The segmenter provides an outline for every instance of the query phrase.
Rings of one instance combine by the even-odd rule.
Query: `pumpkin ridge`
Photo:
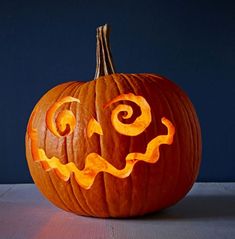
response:
[[[115,80],[115,77],[120,74],[113,74],[106,76],[110,79],[104,79],[104,77],[98,79],[96,80],[100,82],[100,86],[102,81],[103,84],[102,87],[103,89],[105,84],[105,89],[104,89],[105,95],[104,94],[105,103],[111,99],[112,99],[113,89],[115,89],[116,90],[118,95],[120,94],[119,88]],[[113,209],[112,205],[113,205],[111,200],[112,198],[112,192],[113,188],[110,189],[110,176],[112,181],[113,180],[114,180],[111,175],[108,174],[103,172],[104,187],[105,193],[105,197],[107,204],[109,215],[115,217],[115,209]],[[111,82],[116,86],[113,86],[112,91],[106,90],[108,88],[107,85]],[[111,143],[109,144],[114,145],[115,145],[114,138],[114,136],[110,137],[109,136]],[[103,149],[103,141],[101,144],[101,148]],[[111,194],[111,198],[107,196]],[[114,206],[118,205],[115,202]],[[104,154],[102,151],[102,155]],[[111,204],[110,202],[111,201]]]
[[[70,208],[70,204],[68,207],[68,201],[67,203],[62,197],[60,197],[60,193],[58,193],[59,191],[56,186],[55,187],[54,181],[50,174],[49,175],[50,179],[56,192],[59,196],[63,202],[66,206],[66,208],[68,208],[68,210],[72,212],[73,210],[74,212],[74,210]],[[67,88],[67,87],[63,90],[62,94],[59,94],[59,97],[58,95],[56,101],[64,95],[67,89],[68,90],[70,91],[66,93],[66,94],[70,95],[70,94],[74,88],[72,86],[76,85],[76,82],[73,83],[75,84],[71,84],[70,87]],[[47,144],[46,141],[47,139],[48,129],[46,129],[46,135],[44,143],[44,148],[46,148],[45,145]],[[68,158],[66,157],[68,157],[67,152],[65,152],[66,161],[68,162]],[[58,139],[57,141],[57,147],[58,145]],[[71,87],[73,89],[68,89]],[[67,151],[66,145],[65,147],[66,150]],[[58,175],[55,176],[58,178]],[[70,197],[69,194],[68,197]],[[67,192],[67,189],[66,190]]]
[[[105,104],[102,106],[104,106],[112,99],[121,93],[120,91],[121,87],[119,87],[118,83],[117,83],[121,76],[121,74],[112,74],[105,77],[110,79],[104,79],[106,78],[102,77],[102,82],[107,85],[111,84],[110,83],[111,81],[114,85],[111,91],[107,90],[106,93],[107,93],[104,98],[105,98]],[[121,159],[121,167],[119,164],[120,164],[120,161],[117,160],[115,160],[119,162],[116,163],[115,161],[113,157],[112,158],[113,154],[112,152],[111,154],[112,156],[107,157],[106,156],[107,161],[119,169],[123,169],[125,166],[125,161],[124,163]],[[113,150],[116,151],[116,150],[119,146],[115,141],[116,136],[117,138],[117,134],[115,131],[111,131],[109,132],[110,134],[109,141],[111,142],[110,144],[114,146]],[[113,128],[113,124],[111,127]],[[114,91],[115,88],[115,93]],[[104,146],[103,148],[105,148]],[[110,153],[108,154],[110,155]],[[108,83],[109,81],[109,84]]]
[[[55,191],[55,194],[56,192],[58,198],[60,199],[61,203],[62,204],[64,208],[66,208],[67,211],[72,211],[67,205],[61,197],[59,192],[56,187],[51,177],[51,174],[48,174],[48,177],[51,183],[52,188],[53,186],[53,191]],[[72,83],[68,85],[64,88],[61,91],[59,95],[56,100],[58,100],[61,94],[62,95],[63,95],[65,90],[68,90],[71,86],[75,84],[75,82],[72,82]],[[43,145],[45,146],[43,146],[46,150],[46,143],[48,131],[48,130],[46,127],[43,139]],[[54,174],[56,173],[54,172],[53,172]],[[58,141],[57,142],[58,144]]]
[[[131,202],[129,208],[129,215],[133,215],[133,202],[135,202],[133,195],[133,189],[134,185],[133,180],[134,182],[133,175],[132,173],[129,177],[132,185],[130,194],[131,196]],[[122,75],[126,80],[129,84],[132,90],[135,94],[135,95],[139,95],[136,92],[135,87],[136,86],[131,83],[133,83],[130,79],[131,76],[127,74],[122,74]],[[134,144],[133,139],[132,137],[130,140],[129,147],[129,151],[133,152],[132,151],[133,145]],[[135,77],[136,74],[133,74],[132,77]],[[146,133],[146,129],[145,131],[142,133]]]
[[[176,151],[178,152],[179,156],[177,171],[178,172],[179,172],[180,166],[179,167],[181,158],[180,155],[180,146],[177,139],[178,139],[179,135],[177,133],[177,129],[178,129],[174,115],[172,110],[175,108],[172,108],[166,96],[163,91],[161,86],[158,80],[164,80],[164,78],[155,77],[155,75],[151,74],[149,75],[148,75],[150,80],[154,83],[159,90],[158,93],[158,98],[162,100],[160,102],[162,106],[162,108],[169,112],[170,118],[176,128],[176,133],[175,137],[174,144],[177,144]],[[162,157],[163,167],[163,171],[165,171],[168,167],[169,169],[169,164],[172,164],[172,161],[168,160],[163,160],[163,158]],[[163,185],[165,181],[166,173],[165,173],[161,175],[161,181],[160,185]],[[161,186],[160,189],[159,194],[161,194],[163,193],[163,189]],[[175,180],[174,181],[176,185],[177,183],[177,175]],[[179,173],[175,174],[178,175],[178,174]],[[175,160],[177,160],[176,158]],[[174,159],[174,156],[173,157]],[[156,203],[157,205],[157,202]]]
[[[85,103],[89,102],[89,100],[87,100],[87,96],[88,98],[89,94],[87,94],[90,85],[94,83],[92,82],[85,82],[79,89],[78,96],[80,100],[81,97],[82,101],[83,102],[80,102],[84,104],[83,108],[85,105]],[[77,183],[81,196],[83,200],[84,205],[82,207],[87,209],[89,211],[88,215],[96,215],[92,208],[92,207],[88,202],[88,200],[85,194],[85,192],[78,183],[76,179],[75,180],[76,184]],[[83,168],[85,164],[84,159],[81,159],[82,162],[83,160],[82,166],[83,164],[82,168]],[[87,154],[87,149],[86,152]],[[85,94],[85,98],[84,96]]]
[[[142,74],[131,74],[132,77],[137,79],[142,84],[141,91],[144,91],[146,95],[150,95],[147,87],[145,87],[145,82],[143,82],[147,80],[145,76],[143,80],[143,78]],[[147,172],[145,176],[147,183],[149,180],[149,167],[146,167]],[[147,201],[147,191],[148,193],[147,187],[145,187],[144,194],[144,201]],[[142,215],[145,210],[146,204],[143,204],[141,208],[140,209],[140,215],[141,213]],[[146,129],[143,133],[145,137],[145,142],[147,142],[147,140],[148,136],[147,136],[149,131],[147,130]],[[152,111],[151,109],[151,113],[152,115]]]
[[[192,131],[191,127],[190,118],[183,104],[182,105],[182,100],[181,98],[183,94],[182,90],[177,86],[174,84],[177,88],[177,90],[170,94],[173,100],[173,101],[169,101],[168,99],[168,103],[170,102],[170,108],[174,110],[175,110],[175,108],[179,109],[181,112],[182,117],[181,118],[181,123],[185,125],[186,129],[187,127],[188,129],[185,133],[189,136],[190,140],[189,139],[188,146],[190,146],[185,149],[188,150],[187,156],[188,155],[193,155],[193,149],[192,151],[193,146],[192,141]],[[185,166],[187,169],[187,173],[188,171],[188,163],[186,162],[190,160],[189,158],[183,159],[180,155],[179,160],[179,166],[177,172],[177,177],[179,180],[180,173],[179,175],[180,170],[185,170]],[[179,156],[181,153],[180,148],[180,144],[178,144],[178,146]],[[177,191],[177,184],[176,182],[174,192],[179,191],[178,189]],[[182,169],[182,163],[183,161],[187,164],[183,165],[184,169]],[[185,179],[180,179],[183,180],[184,180],[185,183],[185,180],[189,181],[189,178],[183,178]],[[177,201],[179,200],[179,196],[177,195],[176,194]],[[167,84],[172,84],[168,79]],[[181,138],[187,136],[185,135],[183,136],[177,136]],[[190,169],[191,172],[193,172],[192,167]],[[174,102],[174,105],[172,105],[173,103]],[[185,100],[187,100],[186,97]],[[192,181],[191,178],[190,181]],[[185,152],[184,155],[186,154]],[[186,161],[183,160],[188,160]],[[175,181],[177,182],[178,180]],[[185,190],[184,193],[185,195]]]
[[[91,212],[87,212],[81,205],[80,202],[77,197],[77,196],[74,191],[72,175],[71,175],[69,180],[68,182],[73,199],[76,203],[75,208],[79,207],[79,210],[76,209],[76,211],[80,211],[84,214],[88,214]],[[71,160],[71,162],[75,162],[76,157],[74,156],[73,143],[74,134],[71,134],[70,138],[71,142],[70,141],[71,149],[73,157]],[[70,95],[74,97],[75,97],[77,92],[79,91],[80,87],[82,84],[82,82],[77,82],[77,84],[75,88],[74,86],[74,90],[73,94],[71,91]],[[67,141],[67,137],[64,137],[65,143],[65,152],[67,156],[68,152],[67,148],[68,146]],[[68,109],[72,111],[72,103],[69,103],[68,108]],[[74,115],[76,115],[77,107],[75,107],[75,110]],[[67,162],[68,164],[68,159]]]
[[[162,93],[159,86],[158,79],[157,77],[157,81],[155,75],[149,75],[148,73],[148,80],[156,85],[156,87],[158,90],[158,95],[159,97],[157,98],[161,99],[162,95]],[[167,164],[166,160],[161,160],[162,162],[162,171],[165,171],[166,167],[167,169],[166,164]],[[163,185],[165,174],[162,174],[159,180],[161,183],[158,184],[161,185]],[[158,192],[160,194],[162,194],[162,187],[160,186]],[[157,205],[158,203],[159,199],[157,196],[155,204],[156,203]],[[152,188],[148,189],[148,194],[151,194],[151,189]],[[159,103],[162,105],[163,104],[162,100],[160,101],[159,99]],[[151,198],[151,196],[148,196],[148,198]],[[151,171],[152,167],[150,170],[151,173],[152,169]],[[159,129],[155,130],[158,131],[158,130]],[[176,129],[177,131],[177,126]],[[157,124],[156,122],[155,124]],[[174,124],[175,126],[175,123]],[[177,138],[177,135],[176,136]]]
[[[176,113],[174,112],[176,108],[177,107],[172,107],[172,101],[176,106],[176,101],[177,103],[178,99],[176,99],[173,101],[169,100],[169,99],[166,94],[163,93],[163,90],[161,90],[161,96],[164,100],[165,98],[165,104],[167,105],[169,113],[171,116],[172,121],[173,121],[176,126],[176,133],[175,144],[177,144],[176,149],[178,156],[178,160],[176,158],[175,161],[179,161],[176,163],[177,167],[175,170],[175,175],[176,175],[174,180],[174,184],[171,188],[171,190],[175,192],[178,185],[179,176],[181,171],[181,166],[182,162],[181,151],[179,141],[179,133],[177,135],[177,129],[178,129],[175,118]],[[185,121],[185,119],[186,118],[182,117],[181,121]],[[171,193],[174,195],[174,199],[176,197],[175,193]],[[171,163],[169,162],[168,162],[168,165]],[[173,92],[172,95],[174,94]]]
[[[89,84],[92,82],[84,82],[84,84],[83,84],[79,87],[78,92],[76,96],[76,98],[80,100],[81,102],[81,107],[85,109],[87,114],[87,112],[90,113],[88,109],[87,105],[86,105],[89,100],[86,98],[89,97],[88,92],[87,94],[88,90]],[[85,144],[85,141],[78,141],[79,146],[78,145],[74,145],[74,147],[78,147],[80,146],[81,150],[83,149],[82,155],[83,154],[87,154],[87,148]],[[80,169],[84,167],[84,163],[83,159],[79,158],[79,152],[76,157],[76,166]],[[78,111],[77,109],[76,112],[76,121],[79,118]],[[79,144],[83,143],[82,146]],[[85,92],[87,93],[84,93]]]
[[[128,185],[129,193],[128,198],[130,198],[129,208],[127,209],[128,213],[126,214],[131,215],[131,211],[133,199],[132,200],[133,190],[133,181],[132,177],[133,177],[131,173],[130,175],[126,180],[128,181]],[[120,88],[121,88],[118,83],[118,79],[117,75],[112,77],[114,78],[113,79],[118,89],[119,94],[122,93],[122,94],[126,92],[121,92]],[[129,81],[127,76],[124,74],[119,74],[119,77],[123,77],[129,85],[131,89],[132,91],[133,89],[133,88]],[[130,151],[131,145],[131,141],[133,140],[128,140],[128,147]],[[126,146],[126,143],[125,144]]]
[[[75,199],[79,208],[80,208],[80,211],[86,215],[89,215],[90,213],[91,212],[86,212],[88,211],[84,208],[80,202],[80,201],[77,195],[74,190],[75,190],[74,188],[75,186],[78,187],[77,184],[76,180],[71,179],[73,178],[72,177],[74,178],[74,174],[73,176],[70,177],[70,179],[69,183],[71,188],[71,193],[72,191],[73,196]],[[72,182],[74,181],[74,183]]]
[[[106,185],[105,178],[105,173],[102,173],[102,176],[99,176],[103,178],[99,181],[102,181],[102,191],[104,195],[103,196],[103,203],[102,203],[104,208],[108,215],[110,215],[110,211],[109,206],[107,199]],[[95,114],[96,112],[95,119],[97,119],[99,123],[100,121],[100,115],[98,101],[98,82],[102,81],[101,80],[100,78],[94,81],[95,87],[95,97],[94,95],[95,101],[95,110],[96,108]],[[99,145],[100,155],[103,156],[103,144],[101,142],[101,138],[99,135]],[[103,80],[105,85],[106,82]]]
[[[192,141],[191,140],[192,149],[195,148],[197,149],[197,154],[193,154],[193,149],[191,155],[194,155],[193,163],[192,167],[192,171],[195,172],[195,170],[198,171],[198,170],[195,166],[197,163],[197,158],[199,158],[201,157],[197,155],[200,154],[200,145],[198,144],[200,131],[200,127],[198,121],[199,123],[197,116],[195,115],[195,111],[190,99],[185,99],[185,97],[183,97],[179,99],[181,99],[181,103],[184,108],[184,109],[188,116],[191,130],[191,137]],[[196,135],[196,137],[192,137],[194,135]],[[193,180],[194,181],[196,178],[193,179]]]
[[[74,134],[71,134],[69,140],[70,138],[70,144],[68,144],[68,138],[66,137],[64,137],[65,145],[65,147],[67,155],[68,155],[69,155],[73,156],[70,158],[67,156],[67,163],[71,162],[75,162],[73,146],[73,138]],[[75,94],[80,87],[79,87],[80,85],[78,81],[76,85],[74,88],[73,88],[69,95],[74,97],[75,95]],[[76,113],[77,112],[73,112],[72,108],[73,102],[69,102],[71,103],[68,103],[68,105],[67,109],[71,111],[76,115]],[[69,154],[68,153],[69,151],[72,151],[71,155],[69,152]],[[77,107],[75,107],[75,111],[76,111]],[[68,148],[70,145],[70,149]],[[76,103],[77,105],[77,102]]]
[[[187,132],[189,136],[189,147],[187,147],[187,148],[189,152],[188,154],[191,155],[193,155],[194,143],[193,130],[191,121],[191,117],[189,113],[186,109],[184,103],[185,100],[182,100],[182,98],[176,95],[179,100],[179,105],[183,106],[181,107],[184,115],[184,119],[186,123],[187,128],[188,128]],[[193,172],[194,157],[193,157],[192,161],[191,161],[189,166],[191,171],[192,172]],[[192,181],[191,177],[190,180],[191,181]],[[194,175],[192,173],[190,174]]]
[[[184,95],[181,94],[180,95],[178,91],[171,95],[179,100],[177,100],[178,104],[178,108],[180,108],[182,112],[182,115],[184,115],[183,120],[184,118],[185,124],[188,130],[185,132],[187,133],[189,137],[189,141],[187,149],[188,151],[188,155],[194,155],[194,156],[187,167],[188,168],[187,170],[188,172],[190,168],[191,175],[193,175],[194,169],[193,170],[193,166],[195,159],[195,155],[193,152],[195,151],[192,149],[196,148],[194,146],[194,139],[193,134],[194,136],[194,130],[192,126],[192,121],[191,123],[192,118],[189,112],[186,108],[185,103],[189,100],[185,98]],[[190,189],[192,184],[193,179],[191,178],[186,178],[190,183]],[[179,90],[181,90],[180,88]],[[182,107],[179,107],[180,106]]]
[[[71,146],[73,153],[73,160],[72,160],[77,166],[78,164],[77,160],[78,156],[79,155],[75,155],[74,151],[74,147],[77,147],[74,144],[74,136],[75,132],[74,131],[72,135],[71,133]],[[73,97],[79,99],[78,95],[80,91],[81,86],[84,85],[84,82],[78,82],[78,84],[76,88],[75,87],[75,92],[73,93]],[[73,107],[75,108],[74,110],[74,114],[76,119],[78,118],[77,111],[77,107]],[[72,112],[72,103],[70,103],[70,109]]]
[[[74,174],[72,174],[70,179],[71,189],[75,199],[76,199],[77,203],[81,209],[82,212],[86,215],[92,214],[90,213],[92,212],[86,209],[88,207],[87,204],[85,208],[79,199],[78,195],[75,192],[75,186],[80,192],[81,197],[85,200],[83,195],[80,189],[80,187],[77,183],[74,177]],[[80,83],[76,89],[76,91],[74,93],[74,97],[79,98],[78,96],[80,91],[80,87],[85,83],[81,82],[83,83],[78,82]],[[72,136],[71,140],[71,144],[74,149],[74,133],[70,136]],[[77,119],[77,107],[75,107],[75,111],[74,113]],[[77,162],[77,155],[74,155],[74,162]],[[77,163],[76,164],[77,166]]]
[[[133,74],[134,76],[138,77],[141,81],[142,84],[145,85],[144,81],[148,81],[152,82],[152,79],[149,79],[148,75],[146,80],[146,75],[143,80],[142,78],[142,75],[140,74],[137,75]],[[151,188],[150,189],[151,185],[150,186],[150,187],[149,188],[149,184],[146,190],[146,202],[148,198],[151,198],[152,191]],[[147,207],[149,203],[148,202],[144,205],[143,209],[145,212],[150,210]],[[145,87],[145,89],[147,93],[147,95],[151,95],[150,90],[151,89],[153,88],[149,88]],[[148,167],[147,170],[148,168],[148,174],[149,172],[148,179],[148,181],[150,176],[149,176],[151,173],[151,168]],[[164,160],[163,163],[165,163]],[[152,110],[152,105],[151,108]],[[155,120],[154,118],[153,121]],[[156,203],[157,205],[157,200]],[[152,111],[151,113],[153,113]],[[156,123],[155,124],[156,126]],[[147,132],[146,133],[147,135]]]

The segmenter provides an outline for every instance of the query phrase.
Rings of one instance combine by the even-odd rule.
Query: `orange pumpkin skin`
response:
[[[177,86],[166,78],[151,74],[112,74],[103,76],[89,82],[70,82],[59,85],[47,92],[36,105],[37,112],[33,111],[33,127],[37,129],[39,137],[38,141],[39,147],[44,149],[49,158],[55,156],[60,159],[62,163],[74,162],[78,169],[84,169],[84,160],[87,154],[94,152],[99,154],[116,168],[121,169],[125,166],[125,156],[132,152],[145,152],[147,143],[158,135],[166,134],[166,128],[161,122],[161,118],[165,117],[171,121],[175,128],[174,139],[172,145],[160,145],[160,159],[155,163],[138,162],[134,167],[132,173],[127,178],[119,178],[105,172],[98,173],[90,189],[85,189],[79,185],[72,174],[67,181],[61,180],[55,170],[45,171],[40,164],[33,159],[31,140],[27,130],[26,135],[26,155],[31,175],[35,183],[44,196],[57,206],[65,210],[81,215],[99,217],[131,217],[157,211],[170,206],[174,204],[185,196],[192,186],[198,174],[201,157],[201,138],[199,122],[192,104],[184,92]],[[144,97],[151,108],[152,121],[146,130],[137,136],[127,136],[119,134],[112,126],[110,118],[114,105],[104,109],[104,105],[118,95],[131,93]],[[72,96],[79,99],[81,104],[74,102],[63,106],[58,111],[66,108],[73,112],[77,120],[77,125],[73,133],[64,137],[58,138],[48,130],[45,120],[47,111],[54,103],[66,96]],[[83,133],[86,128],[91,115],[95,117],[102,127],[103,135],[94,134],[92,137],[84,139]],[[138,109],[134,113],[134,117],[138,116]]]

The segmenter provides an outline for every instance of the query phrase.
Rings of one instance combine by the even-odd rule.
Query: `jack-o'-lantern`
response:
[[[189,99],[183,91],[173,83],[165,78],[154,74],[118,74],[114,71],[108,39],[109,33],[107,25],[97,28],[97,66],[95,79],[89,82],[68,82],[57,86],[46,93],[35,106],[29,121],[26,134],[26,154],[30,172],[35,183],[44,196],[60,208],[81,215],[86,215],[100,217],[127,217],[141,215],[152,212],[171,206],[185,196],[192,186],[198,173],[201,157],[201,140],[199,123],[194,109]]]

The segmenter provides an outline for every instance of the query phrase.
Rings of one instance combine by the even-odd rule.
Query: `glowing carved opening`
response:
[[[73,97],[67,96],[56,102],[51,106],[47,112],[46,117],[46,124],[48,128],[55,136],[60,137],[67,135],[73,132],[76,125],[76,119],[72,111],[68,110],[64,110],[60,112],[55,120],[54,121],[54,116],[56,113],[57,109],[66,103],[70,103],[75,102],[80,103],[79,99]]]
[[[133,152],[128,154],[125,159],[126,160],[126,164],[124,168],[120,170],[116,168],[112,165],[100,155],[96,153],[89,153],[85,159],[85,166],[83,170],[79,170],[73,162],[66,164],[62,164],[57,157],[48,158],[43,148],[38,148],[38,136],[37,129],[33,128],[33,121],[34,117],[37,112],[37,109],[35,109],[30,119],[28,127],[28,134],[31,140],[31,149],[33,160],[41,164],[42,168],[46,171],[54,170],[61,179],[65,181],[69,180],[72,173],[74,173],[77,182],[82,188],[89,189],[93,185],[96,175],[101,172],[106,172],[112,175],[117,177],[122,178],[128,177],[131,173],[135,164],[139,161],[143,161],[147,163],[156,163],[160,157],[160,153],[159,149],[160,145],[165,144],[172,144],[175,131],[173,124],[169,120],[164,117],[161,119],[162,123],[166,126],[167,130],[167,134],[157,136],[150,141],[147,145],[145,153]],[[55,112],[63,103],[72,102],[74,101],[79,102],[79,100],[72,97],[67,97],[56,103],[49,109],[49,115],[47,115],[47,123],[51,128],[52,132],[58,128],[58,126],[53,125],[53,116]],[[146,128],[147,123],[140,123],[141,130],[137,129],[140,132],[142,132],[144,127]],[[139,104],[146,103],[142,96],[139,101],[134,101]],[[142,111],[146,111],[148,116],[148,107],[144,106],[146,107],[141,107]],[[117,97],[115,102],[126,97],[122,95],[120,98]],[[67,125],[70,129],[69,133],[71,133],[71,129],[75,129],[69,125],[66,119]],[[114,121],[113,124],[118,128],[121,126],[117,126]],[[115,101],[111,101],[107,106],[113,103]],[[130,133],[135,132],[131,128]],[[135,98],[131,96],[131,101]],[[142,122],[142,119],[140,115],[140,122]],[[58,135],[57,130],[55,134]],[[66,125],[63,122],[62,125]],[[57,136],[61,138],[61,135]],[[130,95],[135,95],[131,94],[127,94]],[[61,128],[64,129],[64,126]],[[70,119],[70,115],[68,118]]]
[[[100,134],[98,135],[103,135],[103,132],[100,124],[92,117],[89,122],[87,128],[87,135],[89,139],[94,133]]]
[[[122,118],[126,119],[129,119],[133,114],[133,110],[131,106],[123,104],[118,105],[112,112],[111,116],[111,120],[114,127],[120,134],[122,134],[130,136],[134,136],[138,135],[144,131],[149,125],[151,121],[151,110],[149,105],[145,99],[141,96],[137,96],[131,93],[127,94],[124,94],[120,95],[109,102],[104,108],[106,108],[112,104],[115,103],[119,101],[126,100],[133,102],[139,106],[141,111],[141,115],[140,116],[136,118],[134,122],[130,124],[125,124],[120,121],[118,117],[118,116],[120,112],[124,112],[128,113]]]

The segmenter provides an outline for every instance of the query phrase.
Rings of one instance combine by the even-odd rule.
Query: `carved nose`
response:
[[[100,134],[98,135],[103,135],[103,132],[101,126],[99,122],[97,122],[97,120],[92,117],[89,121],[87,128],[87,135],[89,138],[95,133]]]

